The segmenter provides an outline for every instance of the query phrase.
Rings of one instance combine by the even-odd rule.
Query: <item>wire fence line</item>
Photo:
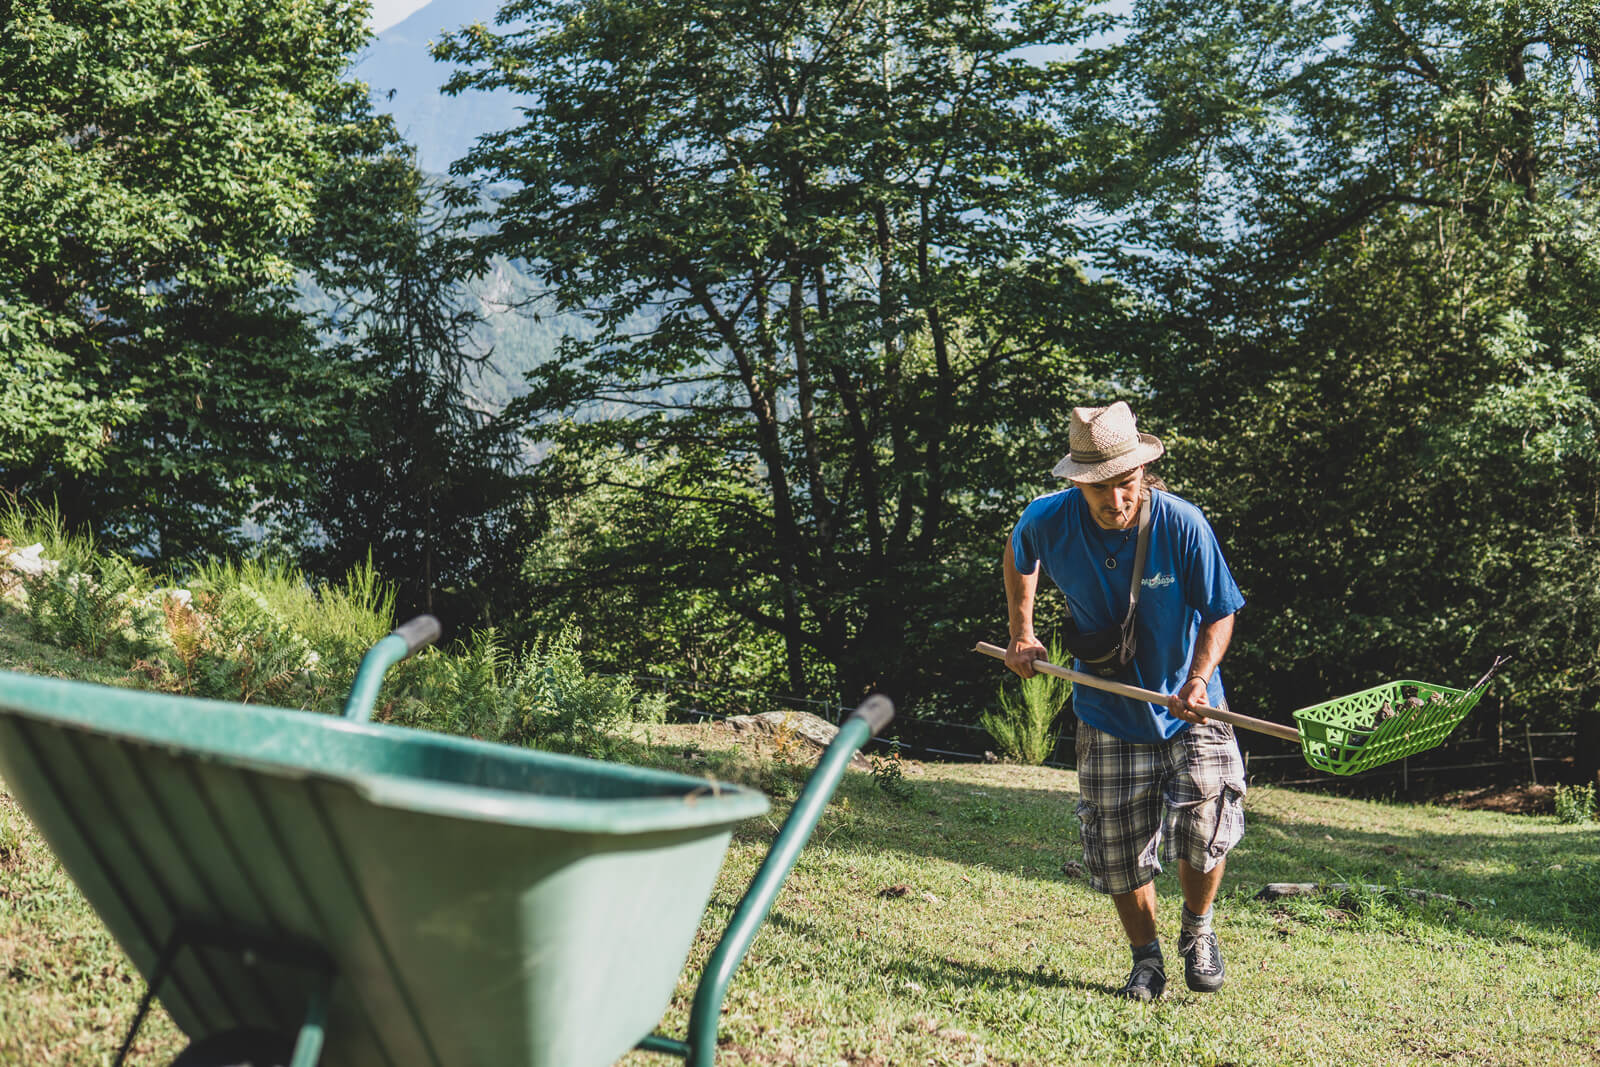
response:
[[[1539,785],[1541,767],[1547,783],[1555,769],[1569,762],[1577,734],[1573,731],[1522,731],[1503,736],[1453,738],[1434,750],[1364,772],[1357,778],[1366,785],[1396,780],[1408,791],[1412,777],[1454,775],[1473,770],[1496,770]],[[699,721],[720,721],[756,710],[806,710],[836,725],[855,709],[837,702],[704,682],[651,675],[617,675],[638,684],[681,695],[670,707],[670,713]],[[904,755],[939,760],[982,762],[996,758],[983,726],[943,719],[897,719],[888,737],[872,738],[869,744],[900,750]],[[1324,785],[1349,783],[1352,779],[1311,771],[1299,750],[1257,751],[1250,746],[1251,738],[1241,732],[1247,772],[1251,778],[1278,785]],[[1072,771],[1076,721],[1070,715],[1045,766]],[[735,698],[736,711],[710,711],[689,695],[699,691]],[[1493,746],[1494,754],[1473,760],[1473,750]],[[1296,770],[1308,772],[1296,777]]]
[[[1364,772],[1360,777],[1367,784],[1399,781],[1402,791],[1409,791],[1411,779],[1434,775],[1454,775],[1473,770],[1497,770],[1510,777],[1540,785],[1540,767],[1545,767],[1544,780],[1548,785],[1553,777],[1552,770],[1570,763],[1570,755],[1552,754],[1562,752],[1571,753],[1577,736],[1576,731],[1525,731],[1514,738],[1465,737],[1448,741],[1439,748]],[[1277,785],[1324,784],[1328,776],[1304,777],[1282,777],[1269,773],[1261,777]],[[1301,760],[1298,755],[1247,755],[1247,767],[1287,760]],[[1469,749],[1495,745],[1494,757],[1470,762],[1444,762],[1451,759],[1470,758]]]
[[[650,675],[630,674],[609,676],[628,679],[635,683],[656,686],[668,690],[708,690],[727,695],[759,698],[749,702],[749,706],[776,703],[793,706],[798,709],[813,708],[822,709],[817,713],[837,725],[844,715],[853,710],[833,702],[724,685],[720,683],[703,682]],[[696,709],[682,709],[700,714],[724,716],[728,713],[701,712]]]

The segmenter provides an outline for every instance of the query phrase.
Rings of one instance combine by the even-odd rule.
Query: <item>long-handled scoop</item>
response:
[[[1126,697],[1165,706],[1168,699],[1167,695],[1059,666],[1042,659],[1033,660],[1032,666],[1037,671]],[[1298,744],[1301,740],[1301,733],[1295,728],[1243,715],[1224,709],[1207,707],[1201,712],[1205,717],[1217,719],[1239,727],[1266,734]],[[975,650],[1004,661],[1006,653],[1004,649],[986,642],[979,642]]]
[[[1498,658],[1492,668],[1468,691],[1408,680],[1393,682],[1294,711],[1297,729],[1210,706],[1200,710],[1203,716],[1299,744],[1307,764],[1330,773],[1348,776],[1440,744],[1483,695],[1488,681],[1502,661]],[[1037,671],[1138,700],[1165,705],[1167,695],[1066,668],[1037,659],[1031,665]],[[982,641],[976,646],[978,651],[1004,661],[1005,649]]]

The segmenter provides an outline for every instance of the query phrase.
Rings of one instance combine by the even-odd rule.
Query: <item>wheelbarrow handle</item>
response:
[[[1166,706],[1168,698],[1165,694],[1103,678],[1056,665],[1043,659],[1036,659],[1031,664],[1036,671],[1133,699]],[[1268,721],[1247,716],[1221,708],[1206,707],[1201,713],[1207,718],[1220,720],[1242,728],[1276,737],[1300,745],[1301,737],[1297,729]],[[977,651],[1001,660],[1005,660],[1006,650],[986,642],[979,642],[976,647]]]
[[[713,1067],[722,1005],[735,972],[749,948],[856,752],[895,717],[890,698],[875,694],[864,701],[841,725],[838,733],[822,755],[742,899],[704,969],[691,1006],[687,1040],[682,1042],[652,1034],[638,1047],[680,1056],[692,1067]]]
[[[433,616],[424,614],[408,620],[377,643],[366,653],[359,667],[343,710],[343,717],[356,722],[368,721],[383,681],[383,677],[388,668],[435,642],[443,632],[439,620]]]
[[[866,699],[850,716],[850,720],[860,719],[866,722],[869,731],[868,739],[879,735],[894,718],[895,710],[892,701],[887,697],[880,694],[874,694]]]
[[[393,630],[391,636],[400,637],[405,643],[407,656],[413,655],[424,648],[432,645],[442,636],[442,625],[436,617],[428,614],[423,614],[410,619]]]

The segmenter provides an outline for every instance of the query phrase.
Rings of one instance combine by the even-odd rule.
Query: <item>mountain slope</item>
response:
[[[513,126],[519,119],[513,94],[471,92],[453,97],[438,92],[451,73],[450,66],[434,61],[429,52],[431,44],[459,27],[479,22],[492,25],[501,0],[435,0],[383,32],[351,69],[349,76],[369,84],[377,110],[391,112],[401,133],[417,147],[419,166],[431,173],[443,173],[472,146],[477,135]]]

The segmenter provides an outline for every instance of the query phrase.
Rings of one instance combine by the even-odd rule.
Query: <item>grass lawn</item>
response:
[[[1232,856],[1217,914],[1229,984],[1217,995],[1189,994],[1180,976],[1157,1005],[1124,1004],[1110,995],[1127,973],[1127,954],[1110,904],[1062,866],[1078,858],[1073,772],[1002,765],[928,765],[907,802],[890,801],[865,775],[854,776],[822,824],[734,984],[722,1033],[737,1062],[816,1064],[1116,1063],[1247,1064],[1437,1063],[1496,1064],[1600,1063],[1600,826],[1562,826],[1553,818],[1354,800],[1260,786],[1249,794],[1247,836]],[[739,835],[707,916],[691,977],[766,850],[772,828],[755,825]],[[1265,883],[1283,881],[1370,883],[1432,891],[1466,903],[1391,897],[1253,899]],[[1177,883],[1170,871],[1158,882],[1168,952],[1177,935]],[[691,987],[685,982],[666,1024],[680,1033]],[[667,1062],[637,1053],[629,1063]]]
[[[1553,818],[1345,799],[1264,787],[1249,794],[1247,837],[1232,857],[1217,915],[1229,982],[1217,995],[1190,994],[1178,974],[1162,1003],[1125,1004],[1111,995],[1126,974],[1127,956],[1110,903],[1065,866],[1078,859],[1074,773],[1006,765],[925,765],[906,775],[910,796],[896,800],[860,771],[848,775],[734,982],[723,1020],[721,1062],[732,1064],[1191,1064],[1600,1063],[1600,825],[1562,826]],[[76,1065],[108,1063],[144,988],[0,784],[0,1065]],[[653,727],[640,737],[640,759],[792,791],[792,777],[717,728]],[[774,815],[741,826],[706,912],[697,944],[662,1024],[668,1036],[682,1036],[694,978],[767,849],[787,803],[778,801]],[[1279,881],[1370,883],[1432,891],[1452,901],[1366,895],[1257,901],[1262,884]],[[159,1010],[146,1025],[130,1063],[167,1064],[184,1041]],[[0,633],[0,666],[49,672],[67,668],[14,634]],[[1176,880],[1169,871],[1159,884],[1168,953],[1177,934]],[[635,1052],[623,1061],[635,1067],[674,1061]]]

